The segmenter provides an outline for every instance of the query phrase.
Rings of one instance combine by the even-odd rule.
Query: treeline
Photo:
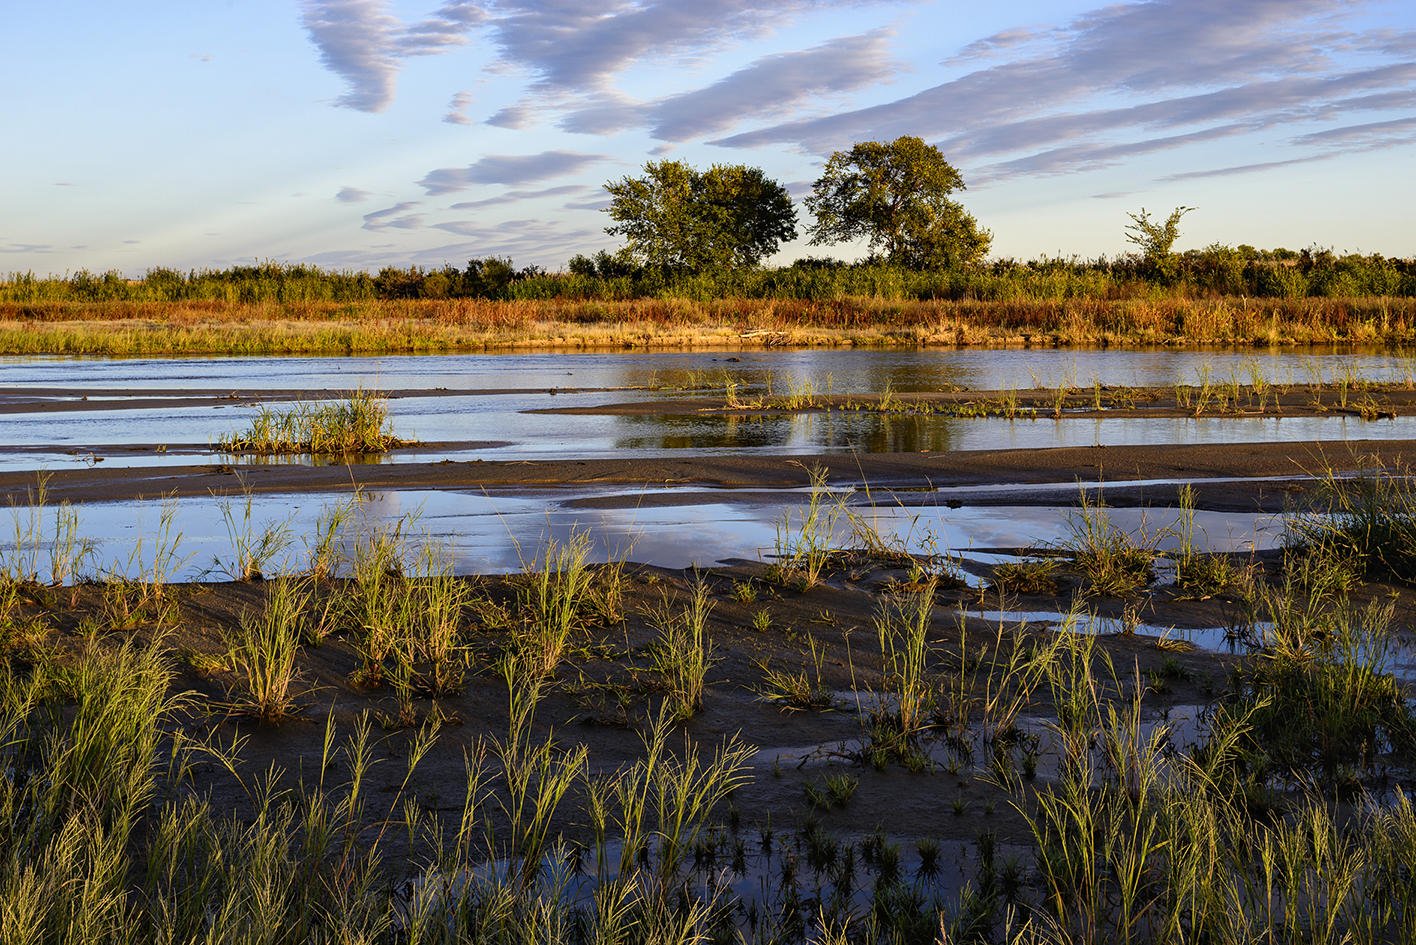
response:
[[[378,272],[325,270],[311,265],[270,262],[221,270],[150,269],[142,279],[130,280],[115,270],[99,275],[84,270],[62,277],[12,273],[0,286],[0,303],[213,301],[239,303],[358,302],[379,299],[616,300],[677,298],[702,302],[728,298],[815,300],[858,298],[1001,301],[1020,300],[1206,298],[1232,296],[1275,298],[1416,297],[1416,260],[1371,255],[1338,255],[1326,250],[1262,250],[1218,245],[1173,255],[1162,270],[1137,254],[1089,260],[1045,257],[1024,262],[1007,258],[979,265],[923,270],[888,265],[876,259],[852,264],[828,258],[804,259],[784,268],[743,268],[693,275],[640,265],[604,252],[572,259],[567,273],[551,273],[534,266],[519,269],[506,258],[472,259],[464,268],[385,267]]]

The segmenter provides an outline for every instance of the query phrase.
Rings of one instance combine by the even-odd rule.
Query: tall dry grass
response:
[[[1416,344],[1416,298],[1191,299],[1173,298],[956,301],[857,297],[823,300],[726,298],[704,301],[677,299],[492,301],[473,299],[425,300],[372,300],[356,303],[72,302],[0,303],[0,354],[102,354],[106,355],[376,353],[552,347],[595,348],[703,346],[844,345],[1221,345]]]

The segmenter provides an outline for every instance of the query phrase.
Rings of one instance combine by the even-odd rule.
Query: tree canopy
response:
[[[848,151],[834,152],[805,202],[816,221],[808,230],[812,246],[866,238],[873,253],[884,252],[890,262],[916,268],[939,268],[977,261],[988,252],[992,237],[961,205],[947,197],[952,191],[966,189],[961,176],[938,149],[913,136],[903,136],[890,143],[874,142],[857,143]]]
[[[628,177],[603,185],[613,198],[607,212],[616,223],[604,232],[627,239],[629,253],[640,265],[695,272],[716,268],[752,267],[777,251],[780,242],[796,238],[796,217],[790,196],[779,182],[769,180],[761,169],[739,165],[714,165],[702,173],[683,161],[647,162],[644,177]]]

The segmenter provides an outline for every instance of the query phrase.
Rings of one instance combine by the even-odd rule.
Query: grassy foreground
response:
[[[677,299],[501,301],[466,299],[335,302],[0,302],[0,354],[158,355],[167,354],[306,354],[464,351],[558,347],[961,346],[1222,345],[1261,346],[1351,344],[1398,346],[1416,344],[1416,299],[1384,297],[1257,299],[1232,297],[1137,299],[1071,298],[1054,300],[962,301],[856,297],[821,301],[728,298],[702,302]]]
[[[1374,550],[1413,527],[1409,485],[1387,477],[1333,483],[1335,517],[1303,519],[1276,574],[1195,548],[1191,503],[1181,501],[1178,587],[1198,597],[1222,594],[1234,605],[1233,632],[1257,653],[1219,683],[1200,744],[1181,747],[1146,705],[1191,675],[1186,652],[1158,641],[1128,666],[1111,656],[1119,638],[1001,626],[983,635],[935,614],[959,575],[946,555],[909,555],[829,496],[819,478],[808,507],[781,520],[776,563],[742,579],[709,571],[682,575],[687,596],[670,591],[665,575],[587,563],[587,536],[549,545],[524,573],[481,583],[455,578],[436,551],[409,543],[407,524],[349,528],[356,506],[329,511],[307,543],[308,564],[263,584],[172,586],[179,540],[161,530],[127,573],[95,571],[74,509],[17,508],[14,547],[0,557],[0,624],[7,634],[0,711],[0,941],[49,943],[330,942],[678,945],[761,943],[1407,942],[1416,936],[1416,813],[1404,789],[1416,744],[1416,716],[1392,674],[1391,605],[1354,606],[1361,582],[1410,565]],[[731,648],[771,636],[800,651],[793,667],[760,667],[759,698],[806,717],[837,704],[822,670],[842,649],[829,641],[842,600],[824,581],[887,566],[899,577],[880,589],[848,661],[865,699],[858,736],[824,777],[790,780],[757,764],[739,738],[681,739],[675,726],[704,712],[704,679]],[[1154,577],[1155,541],[1113,528],[1103,505],[1083,504],[1069,541],[1046,558],[1054,588],[1072,580],[1081,599],[1141,597]],[[823,818],[857,810],[880,771],[980,829],[969,842],[959,889],[937,838],[829,830]],[[542,719],[560,692],[608,696],[641,739],[631,761],[599,764],[571,728],[550,733]],[[301,673],[333,651],[358,658],[339,698],[390,692],[386,713],[367,711],[348,729],[299,721]],[[428,770],[451,737],[458,693],[479,687],[499,692],[503,730],[465,743],[455,792],[434,792]],[[250,590],[218,653],[183,650],[177,641],[222,592]],[[737,801],[753,781],[797,788],[800,810],[792,823],[739,819]],[[233,577],[255,575],[289,534],[254,534],[227,511],[238,559],[224,566]],[[964,781],[983,784],[1021,817],[1026,841],[1004,844]],[[246,757],[279,736],[300,741],[299,772],[253,769]],[[184,666],[230,681],[225,697],[182,689]],[[743,634],[721,612],[749,604],[768,619]],[[623,649],[593,640],[596,629],[626,626]],[[245,718],[244,737],[221,742],[223,719]],[[237,781],[236,802],[214,800],[217,780]],[[729,885],[750,875],[762,880],[750,900]],[[820,637],[771,625],[791,614]],[[829,543],[847,517],[854,550]]]

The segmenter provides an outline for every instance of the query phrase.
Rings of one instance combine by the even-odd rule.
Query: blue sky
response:
[[[336,268],[461,264],[470,256],[505,255],[556,270],[574,253],[612,247],[601,186],[659,158],[759,165],[801,198],[833,149],[912,133],[940,146],[969,184],[959,198],[995,235],[994,256],[1120,254],[1128,212],[1188,206],[1180,249],[1220,242],[1416,256],[1416,5],[1405,0],[1155,0],[1109,4],[1057,0],[984,4],[935,0],[446,0],[145,0],[137,4],[0,2],[0,82],[4,83],[0,213],[0,272],[220,267],[256,259],[310,261]],[[858,247],[819,248],[789,244],[776,261],[812,254],[856,255]]]

